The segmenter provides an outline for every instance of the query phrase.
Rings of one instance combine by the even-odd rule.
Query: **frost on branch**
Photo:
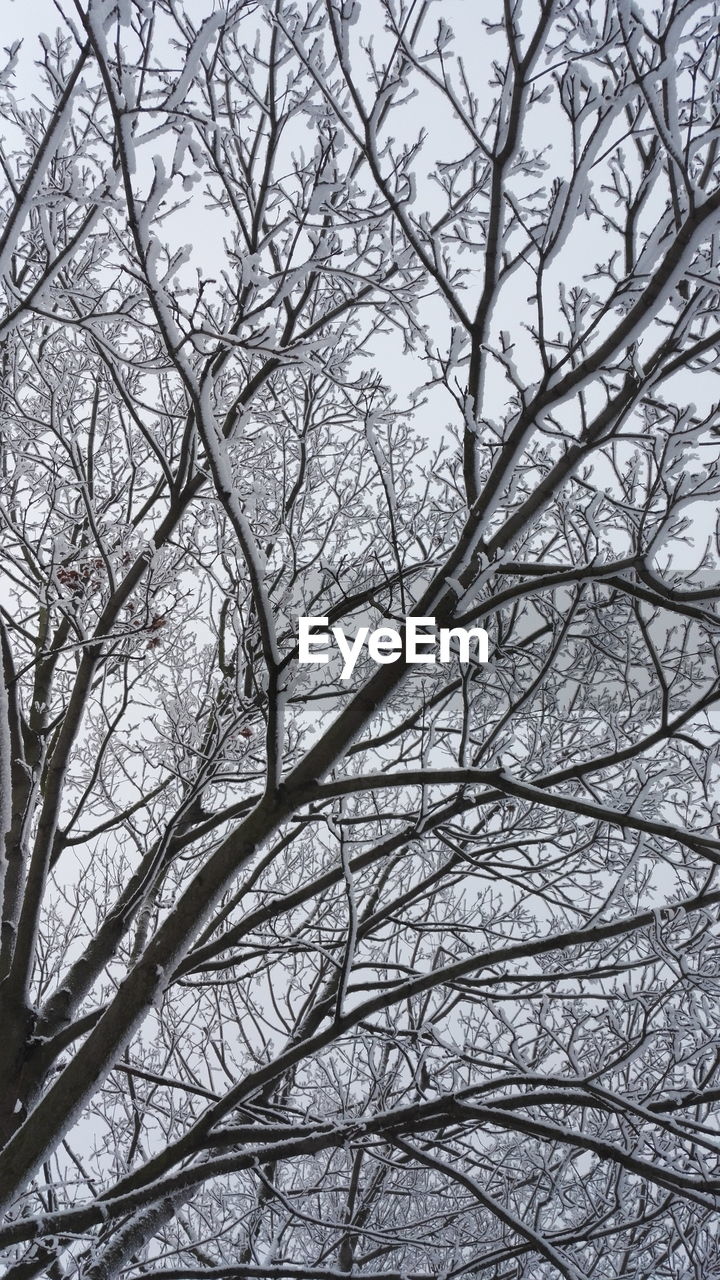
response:
[[[715,375],[719,346],[718,18],[708,3],[555,0],[502,6],[295,0],[217,4],[207,0],[95,0],[57,10],[47,34],[29,5],[0,62],[0,575],[0,825],[5,837],[0,869],[0,1251],[11,1280],[409,1278],[673,1280],[717,1275],[718,1145],[718,631],[720,443]],[[488,632],[489,663],[454,639],[443,662],[410,661],[362,643],[371,630],[401,635],[408,616]],[[299,617],[356,640],[356,664],[299,662]]]

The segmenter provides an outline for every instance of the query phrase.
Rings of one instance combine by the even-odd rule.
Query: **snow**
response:
[[[184,67],[174,88],[163,103],[163,108],[167,111],[174,111],[183,105],[190,89],[196,78],[204,56],[212,40],[219,31],[225,20],[225,12],[218,10],[203,21],[189,50]]]

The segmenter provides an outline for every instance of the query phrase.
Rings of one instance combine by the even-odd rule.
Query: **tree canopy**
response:
[[[551,1280],[673,1280],[720,1275],[717,742],[720,437],[714,379],[720,343],[720,13],[714,0],[157,0],[63,0],[18,16],[0,75],[0,548],[2,920],[0,943],[0,1246],[8,1280],[232,1280]],[[415,617],[488,630],[489,661],[374,663],[365,650],[347,681],[338,662],[298,662],[298,617],[321,616],[350,633]]]

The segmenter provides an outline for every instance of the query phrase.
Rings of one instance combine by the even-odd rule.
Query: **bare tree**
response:
[[[53,34],[11,42],[0,78],[2,451],[2,898],[0,1086],[0,1240],[8,1278],[370,1280],[720,1276],[717,807],[719,434],[712,386],[719,347],[720,11],[712,0],[464,0],[63,0],[50,10]],[[416,617],[489,632],[491,661],[374,662],[364,650],[349,682],[337,662],[298,662],[299,616],[355,630]]]

